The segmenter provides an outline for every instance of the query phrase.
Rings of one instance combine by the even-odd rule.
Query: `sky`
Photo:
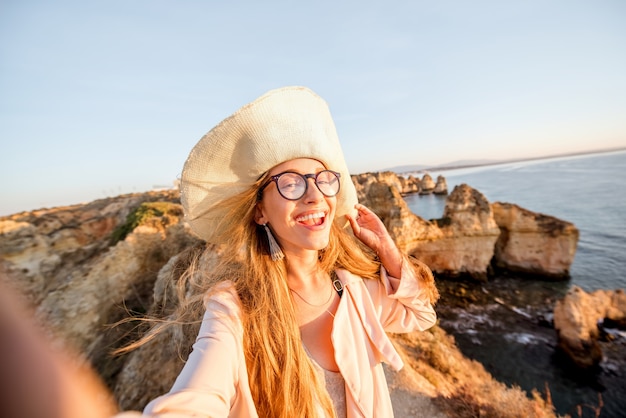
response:
[[[28,210],[87,202],[97,199],[173,185],[191,148],[206,132],[237,109],[271,89],[297,84],[311,88],[329,103],[349,168],[353,174],[405,165],[436,165],[462,160],[494,160],[540,156],[626,146],[626,3],[622,0],[455,1],[447,0],[276,1],[144,0],[66,1],[3,0],[0,4],[0,216]]]

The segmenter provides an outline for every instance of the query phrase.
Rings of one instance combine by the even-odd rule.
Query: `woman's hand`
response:
[[[381,262],[389,274],[394,277],[400,278],[403,258],[401,253],[393,241],[381,219],[372,211],[361,204],[356,204],[355,207],[358,214],[356,218],[350,214],[346,215],[353,230],[355,236],[371,249],[378,254]]]

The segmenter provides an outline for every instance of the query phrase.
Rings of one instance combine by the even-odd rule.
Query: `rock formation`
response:
[[[422,176],[421,183],[420,194],[429,194],[433,192],[436,186],[436,185],[431,176],[427,173]]]
[[[400,176],[403,186],[401,193],[403,194],[418,193],[421,188],[421,184],[420,180],[411,175],[410,174],[407,178]]]
[[[359,200],[375,212],[381,219],[400,248],[406,251],[410,247],[412,242],[416,241],[436,239],[441,236],[439,229],[436,224],[426,221],[412,213],[395,185],[384,181],[370,181],[362,184],[366,184],[359,190]]]
[[[363,190],[367,190],[369,184],[373,182],[381,182],[395,187],[401,195],[404,195],[413,193],[428,194],[432,193],[444,195],[448,193],[447,183],[445,177],[439,174],[436,184],[429,174],[424,174],[422,181],[412,175],[402,176],[390,171],[384,172],[364,173],[356,175],[352,175],[352,182],[356,185],[358,194],[360,198],[365,198],[366,194]]]
[[[558,278],[569,278],[569,269],[574,259],[579,235],[578,229],[571,223],[549,216],[529,211],[514,204],[496,202],[491,205],[495,221],[500,229],[501,233],[495,247],[494,262],[495,266],[503,269]]]
[[[412,193],[419,192],[420,188],[420,184],[419,180],[412,176],[406,177],[398,176],[396,173],[389,171],[384,172],[366,173],[350,176],[355,185],[359,199],[366,197],[366,190],[368,190],[371,183],[384,183],[393,186],[401,195]]]
[[[444,195],[448,194],[448,188],[446,180],[444,176],[440,175],[437,178],[437,180],[433,193],[437,195]]]
[[[392,173],[378,174],[364,174],[354,177],[358,190],[359,200],[379,215],[400,247],[405,251],[414,255],[429,265],[436,273],[452,276],[466,275],[482,280],[487,278],[492,263],[497,268],[564,280],[569,277],[569,269],[574,259],[579,233],[573,224],[553,217],[529,211],[516,205],[501,203],[490,204],[483,194],[465,184],[457,186],[448,197],[442,219],[429,222],[412,213],[401,195],[398,178]]]
[[[467,275],[480,280],[486,279],[493,252],[494,245],[500,233],[499,229],[494,220],[490,205],[486,198],[481,193],[464,184],[455,187],[446,201],[443,218],[436,222],[440,232],[438,239],[430,240],[414,241],[407,250],[414,254],[437,272],[450,276]]]
[[[425,262],[435,272],[453,276],[468,275],[478,279],[485,279],[494,249],[494,245],[500,232],[494,220],[489,203],[481,193],[466,185],[456,187],[447,200],[443,219],[436,223],[427,221],[412,213],[393,183],[372,180],[363,182],[359,197],[362,203],[371,208],[381,218],[401,249]]]
[[[143,312],[149,307],[157,272],[170,258],[198,241],[187,230],[182,222],[182,212],[177,193],[169,191],[124,196],[100,200],[87,204],[14,215],[0,220],[0,261],[11,285],[28,299],[29,303],[36,308],[37,319],[46,325],[46,331],[54,338],[85,354],[93,363],[107,367],[107,346],[118,336],[103,332],[104,327],[128,315],[127,309]],[[116,371],[101,369],[100,374],[107,375]]]
[[[557,301],[554,310],[554,326],[557,332],[559,350],[565,354],[573,364],[580,368],[585,369],[598,365],[602,359],[602,351],[598,342],[599,334],[598,323],[606,322],[617,328],[626,329],[626,294],[623,289],[613,290],[597,290],[590,294],[574,285],[562,300]]]

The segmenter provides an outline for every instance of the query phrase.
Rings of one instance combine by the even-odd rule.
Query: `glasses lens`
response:
[[[277,182],[278,189],[281,195],[287,199],[294,200],[298,199],[304,195],[306,188],[306,184],[304,178],[298,174],[294,173],[284,173],[278,178]]]
[[[317,186],[321,192],[325,195],[329,197],[335,196],[339,192],[340,184],[339,178],[337,176],[334,172],[327,170],[319,172],[316,178],[316,182]]]

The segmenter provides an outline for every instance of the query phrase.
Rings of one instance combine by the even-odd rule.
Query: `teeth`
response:
[[[317,218],[321,218],[325,216],[325,213],[323,212],[316,212],[318,213],[314,213],[303,216],[298,217],[296,220],[296,221],[301,222]]]

